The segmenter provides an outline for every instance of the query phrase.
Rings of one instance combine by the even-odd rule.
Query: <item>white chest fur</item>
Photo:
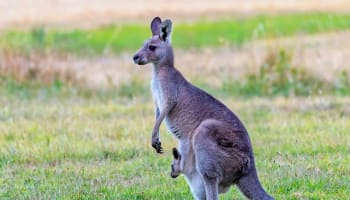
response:
[[[159,81],[159,76],[158,78],[154,68],[153,74],[152,72],[151,87],[152,95],[158,109],[161,114],[163,110],[164,110],[166,102],[165,101],[164,92],[161,83],[161,81]],[[171,128],[171,122],[169,121],[167,116],[165,116],[164,121],[166,126],[171,133],[174,134],[173,130]],[[178,131],[177,132],[176,136],[179,137],[178,134],[180,134]]]
[[[153,73],[151,81],[151,89],[154,101],[155,101],[156,105],[159,110],[160,114],[164,109],[165,105],[165,102],[162,87],[158,78],[155,74],[156,73]],[[171,127],[170,125],[167,117],[165,117],[164,121],[167,128],[168,128],[169,132],[173,133],[173,132],[170,127]]]
[[[155,73],[153,73],[151,81],[151,89],[154,101],[155,101],[156,105],[161,113],[162,109],[163,111],[164,105],[164,98],[161,86],[159,81]]]

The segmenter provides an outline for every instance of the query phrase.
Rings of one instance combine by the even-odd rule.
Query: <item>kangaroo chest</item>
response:
[[[151,82],[151,89],[153,97],[154,100],[156,105],[161,113],[164,108],[164,97],[162,89],[159,81],[155,75],[153,75]]]
[[[151,89],[153,97],[154,100],[156,105],[159,110],[160,113],[164,110],[166,102],[166,97],[165,95],[161,84],[157,77],[154,74],[151,81]],[[181,127],[167,116],[166,116],[164,121],[169,131],[173,134],[178,138],[182,137],[181,136],[182,131],[181,130],[180,131]]]

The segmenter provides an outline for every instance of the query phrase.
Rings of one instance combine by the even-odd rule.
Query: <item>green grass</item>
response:
[[[176,179],[170,179],[171,148],[176,146],[176,141],[167,131],[165,127],[161,127],[161,137],[166,152],[162,155],[156,154],[150,144],[150,135],[154,120],[152,101],[147,93],[131,97],[121,97],[118,91],[107,93],[82,91],[63,87],[59,90],[48,87],[22,85],[13,83],[12,90],[1,88],[0,102],[2,106],[0,116],[0,199],[192,199],[188,186],[182,176]],[[240,116],[248,128],[254,148],[260,179],[267,190],[277,199],[347,199],[350,191],[349,165],[350,121],[350,99],[346,97],[272,98],[263,97],[244,99],[228,94],[220,98]],[[235,187],[229,193],[222,195],[220,199],[244,199]],[[21,96],[25,89],[30,90],[26,96]]]
[[[175,47],[186,48],[198,48],[206,46],[219,46],[224,44],[233,45],[239,45],[252,39],[268,38],[284,36],[289,36],[295,34],[311,34],[330,31],[342,30],[350,28],[350,15],[340,14],[312,13],[314,14],[293,14],[273,16],[256,16],[244,18],[234,18],[211,21],[201,20],[191,23],[175,23],[173,38],[173,43]],[[128,50],[134,50],[140,47],[140,45],[145,39],[150,37],[149,24],[121,24],[119,25],[111,25],[88,30],[76,29],[61,30],[57,29],[47,29],[43,27],[34,28],[30,31],[21,31],[15,30],[2,32],[0,36],[0,46],[20,49],[23,51],[30,51],[40,49],[47,49],[60,52],[65,52],[85,54],[90,54],[113,53]]]

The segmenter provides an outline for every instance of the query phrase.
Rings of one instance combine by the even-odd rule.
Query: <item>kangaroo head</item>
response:
[[[181,160],[181,156],[177,149],[175,148],[173,148],[173,157],[174,157],[171,167],[171,177],[174,178],[175,178],[179,176],[181,172],[180,167]]]
[[[150,26],[152,34],[152,37],[144,42],[144,44],[133,57],[134,63],[140,65],[144,65],[149,63],[153,63],[160,66],[164,65],[165,66],[173,66],[173,51],[171,45],[171,40],[172,24],[171,20],[167,19],[162,22],[159,17],[155,17],[152,21]]]

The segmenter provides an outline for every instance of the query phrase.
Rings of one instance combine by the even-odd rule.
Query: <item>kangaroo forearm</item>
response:
[[[161,124],[165,117],[167,113],[163,112],[159,114],[158,118],[157,118],[153,129],[152,136],[153,137],[159,137],[159,129]]]
[[[164,110],[158,114],[158,116],[155,123],[152,134],[152,137],[159,137],[159,129],[162,122],[171,109],[172,107],[172,105],[167,105],[169,106],[166,106]],[[159,110],[157,107],[156,114],[157,116],[157,111],[159,112]]]
[[[159,128],[159,127],[161,123],[161,122],[159,123],[158,128],[157,130],[156,128],[157,122],[160,116],[160,112],[158,106],[156,106],[155,112],[155,116],[156,122],[154,128],[153,127],[152,137],[153,137],[157,136],[154,134],[157,134],[159,138]]]
[[[160,112],[158,106],[156,106],[155,112],[156,120],[159,118]]]

